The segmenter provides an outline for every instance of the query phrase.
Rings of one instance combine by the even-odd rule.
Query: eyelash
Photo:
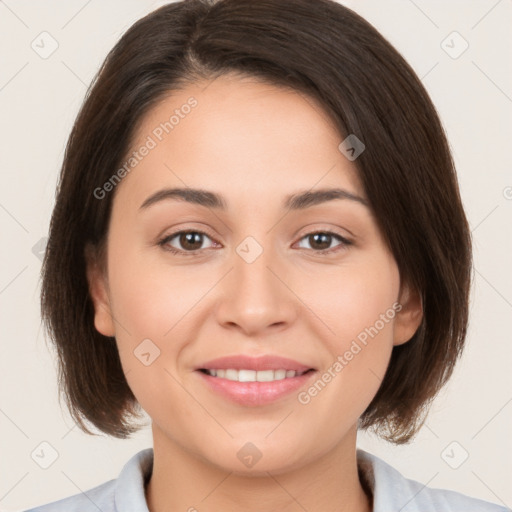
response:
[[[193,251],[184,251],[165,245],[178,235],[193,233],[207,236],[208,238],[213,239],[210,235],[203,231],[190,229],[192,230],[185,230],[177,231],[164,237],[157,242],[158,246],[160,246],[165,250],[173,254],[180,256],[196,256],[198,252],[202,250],[201,248]],[[312,235],[319,234],[329,235],[339,240],[341,244],[333,248],[320,250],[308,249],[318,254],[326,254],[336,252],[341,248],[349,246],[353,244],[351,241],[334,232],[321,230],[319,231],[314,231],[306,234],[298,240],[300,241]]]

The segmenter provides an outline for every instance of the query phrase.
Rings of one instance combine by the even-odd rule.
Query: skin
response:
[[[155,455],[153,473],[146,490],[149,511],[158,512],[173,510],[231,511],[369,511],[373,507],[358,478],[356,456],[356,422],[376,394],[394,346],[409,341],[421,322],[421,306],[418,294],[401,281],[397,264],[379,231],[370,208],[354,200],[337,199],[297,211],[282,209],[285,196],[304,190],[339,187],[365,199],[355,165],[337,149],[343,138],[317,103],[296,92],[237,75],[225,75],[210,82],[196,83],[172,94],[150,111],[139,127],[134,148],[138,147],[156,127],[193,95],[199,103],[116,187],[108,238],[106,267],[95,261],[88,265],[88,277],[95,308],[95,327],[100,333],[116,338],[126,378],[138,401],[151,417]],[[276,354],[297,360],[319,370],[308,387],[344,353],[359,333],[376,322],[397,301],[403,308],[307,405],[299,402],[295,392],[269,405],[253,407],[235,404],[209,390],[194,369],[210,359],[233,354]],[[195,187],[222,194],[229,208],[224,212],[178,200],[164,200],[144,210],[139,208],[149,195],[165,187]],[[174,255],[157,244],[162,237],[187,228],[208,233],[196,243],[195,255]],[[142,340],[149,338],[160,349],[160,356],[146,367],[133,353]],[[250,235],[264,250],[250,265],[235,250]],[[246,467],[236,454],[248,441],[254,444],[263,456],[252,468]],[[346,246],[334,236],[322,246],[306,235],[328,231],[352,241]],[[186,240],[177,236],[166,245],[187,252]],[[331,253],[319,253],[326,246]]]

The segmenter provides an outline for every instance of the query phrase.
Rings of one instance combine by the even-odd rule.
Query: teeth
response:
[[[293,370],[280,369],[276,370],[263,370],[259,371],[244,369],[239,370],[233,369],[215,369],[211,370],[206,370],[208,374],[215,377],[224,378],[228,380],[243,382],[268,382],[290,378],[300,375],[305,372],[300,373]]]

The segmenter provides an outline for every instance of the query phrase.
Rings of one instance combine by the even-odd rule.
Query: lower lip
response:
[[[311,371],[299,376],[268,382],[246,382],[232,381],[224,378],[214,377],[203,372],[197,371],[211,389],[223,396],[241,405],[248,406],[259,406],[268,404],[274,402],[283,397],[290,394],[306,384],[317,371]]]

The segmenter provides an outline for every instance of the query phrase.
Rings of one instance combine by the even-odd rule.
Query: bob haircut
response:
[[[370,428],[387,440],[398,444],[409,442],[424,422],[430,403],[452,373],[466,339],[472,266],[471,236],[459,193],[457,178],[447,139],[436,110],[418,77],[394,47],[365,19],[333,0],[183,0],[160,7],[132,25],[107,56],[89,88],[67,142],[42,270],[41,308],[43,321],[58,354],[60,389],[73,418],[84,432],[91,433],[86,420],[103,432],[123,439],[141,427],[134,422],[142,411],[125,379],[114,338],[102,336],[94,327],[94,307],[89,292],[86,269],[90,249],[104,266],[106,240],[115,190],[99,199],[94,191],[103,186],[125,160],[143,116],[162,99],[192,83],[230,73],[259,78],[265,83],[290,88],[320,103],[339,129],[341,139],[354,133],[367,147],[354,163],[378,226],[398,265],[401,281],[409,284],[422,297],[423,321],[410,341],[393,348],[389,366],[377,393],[359,420],[359,428]]]

